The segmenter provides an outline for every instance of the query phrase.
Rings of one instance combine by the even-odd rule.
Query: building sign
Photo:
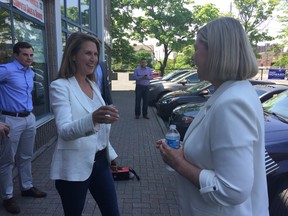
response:
[[[17,8],[30,16],[35,18],[44,23],[44,14],[43,1],[41,0],[13,0],[13,6]]]
[[[268,75],[268,79],[285,79],[286,73],[286,69],[269,69]]]

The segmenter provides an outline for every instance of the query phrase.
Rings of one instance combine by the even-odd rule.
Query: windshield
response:
[[[280,94],[270,99],[263,103],[263,107],[264,111],[271,113],[274,113],[288,119],[288,89]]]
[[[173,71],[169,73],[162,77],[164,78],[161,79],[166,80],[168,80],[174,78],[175,76],[175,78],[179,75],[183,74],[189,71],[190,70],[176,70],[178,71]]]
[[[202,81],[198,83],[199,84],[194,85],[186,90],[189,92],[194,92],[202,90],[202,89],[207,87],[211,85],[210,82],[206,81]]]
[[[171,82],[178,82],[176,81],[183,79],[181,78],[188,76],[189,74],[190,76],[192,72],[189,72],[185,73],[172,79]]]

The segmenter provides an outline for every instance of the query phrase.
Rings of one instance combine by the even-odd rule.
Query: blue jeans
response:
[[[135,116],[140,116],[141,114],[141,100],[143,100],[142,107],[142,112],[143,116],[147,116],[148,112],[148,102],[149,86],[136,85],[135,92],[136,96],[135,105]]]
[[[87,180],[83,181],[74,181],[56,180],[55,183],[56,188],[61,198],[62,202],[63,209],[66,216],[81,216],[83,210],[88,189],[92,195],[98,205],[101,212],[103,216],[118,216],[120,215],[118,207],[117,197],[114,182],[106,157],[105,151],[97,158],[90,176]]]

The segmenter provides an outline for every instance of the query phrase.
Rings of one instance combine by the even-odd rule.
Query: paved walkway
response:
[[[110,140],[119,155],[119,161],[121,165],[127,165],[133,167],[141,178],[140,182],[136,179],[125,181],[121,181],[115,182],[120,210],[122,216],[179,216],[178,209],[175,186],[175,173],[167,171],[158,151],[155,147],[155,140],[163,138],[166,128],[161,119],[158,118],[154,109],[149,106],[149,111],[150,120],[142,119],[136,120],[134,117],[134,81],[128,81],[128,74],[118,74],[118,81],[112,81],[112,93],[113,101],[119,110],[120,114],[120,120],[116,123],[112,125],[111,136]],[[55,146],[53,145],[37,158],[33,161],[33,171],[34,185],[47,192],[49,196],[40,199],[21,197],[17,179],[15,179],[15,190],[14,195],[21,208],[20,216],[62,216],[63,212],[60,198],[54,187],[54,182],[49,179],[50,164],[53,151]],[[83,216],[90,216],[101,215],[98,208],[90,194],[88,192]],[[0,216],[6,216],[10,215],[4,210],[2,205],[0,205]]]

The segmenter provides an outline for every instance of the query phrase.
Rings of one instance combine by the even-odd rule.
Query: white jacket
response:
[[[94,125],[92,119],[92,112],[96,110],[92,108],[87,97],[80,87],[74,76],[68,79],[58,79],[52,82],[50,86],[50,96],[51,106],[55,117],[58,135],[56,148],[52,159],[50,175],[51,179],[59,179],[71,181],[84,181],[90,176],[93,166],[95,154],[99,149],[97,142],[100,138],[105,141],[108,148],[107,154],[107,158],[109,162],[117,157],[117,155],[109,141],[109,134],[111,125],[103,124],[98,124]],[[99,107],[105,104],[98,87],[95,83],[89,81],[93,89],[94,93],[99,99]]]
[[[256,91],[248,81],[227,81],[219,87],[202,108],[188,129],[184,138],[184,153],[185,157],[189,162],[198,166],[202,169],[199,179],[201,189],[196,188],[191,182],[179,175],[179,199],[181,215],[186,216],[190,215],[199,216],[268,216],[268,200],[265,168],[264,131],[264,117],[262,107]]]

